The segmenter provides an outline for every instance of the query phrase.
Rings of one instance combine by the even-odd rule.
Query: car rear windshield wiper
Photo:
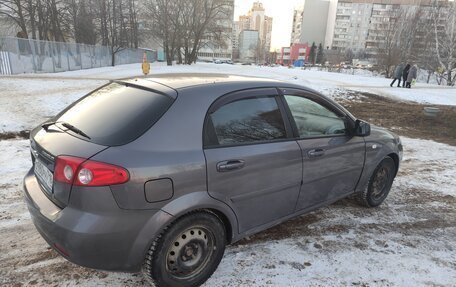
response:
[[[41,125],[42,129],[43,128],[46,132],[50,126],[55,124],[56,122],[54,121],[50,121],[52,122],[48,122]]]
[[[65,127],[76,133],[85,137],[89,139],[92,139],[89,136],[79,129],[70,124],[65,122],[61,122],[60,124]]]

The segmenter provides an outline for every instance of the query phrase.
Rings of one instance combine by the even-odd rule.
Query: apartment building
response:
[[[252,62],[256,63],[259,59],[259,31],[255,30],[242,30],[239,35],[239,55],[240,59],[244,62]]]
[[[327,46],[335,50],[344,50],[349,48],[353,50],[365,50],[368,54],[372,55],[376,53],[376,48],[380,43],[385,41],[385,30],[395,28],[390,26],[402,19],[404,11],[411,14],[419,8],[422,8],[422,12],[423,17],[429,17],[430,13],[426,13],[433,1],[431,0],[339,0],[337,5],[332,39],[328,39]],[[421,27],[415,27],[419,31]]]
[[[308,43],[310,46],[314,41],[318,46],[320,43],[327,48],[327,44],[332,42],[332,37],[334,33],[335,17],[338,0],[305,0],[302,8],[298,8],[294,10],[293,19],[291,38],[291,43]]]
[[[295,9],[293,16],[292,30],[290,43],[308,43],[310,46],[314,41],[317,45],[321,43],[326,49],[343,50],[350,49],[354,51],[364,51],[371,55],[375,55],[378,45],[384,41],[384,35],[386,30],[395,30],[390,26],[397,22],[403,21],[403,13],[413,13],[419,9],[422,17],[431,17],[430,9],[434,1],[450,3],[451,0],[306,0],[302,9]],[[420,37],[421,30],[427,27],[416,27],[416,37]]]
[[[214,59],[231,60],[233,52],[232,37],[233,30],[234,8],[234,0],[225,0],[226,9],[225,13],[220,13],[218,19],[216,19],[216,23],[221,31],[220,39],[223,39],[220,41],[213,41],[213,39],[204,39],[204,45],[199,49],[198,54],[198,59],[205,61],[211,61]]]
[[[240,31],[247,30],[251,30],[258,31],[259,41],[258,46],[259,44],[258,52],[259,50],[259,59],[264,60],[269,53],[271,45],[271,37],[273,18],[265,15],[265,10],[261,2],[254,2],[252,7],[246,15],[239,16],[239,24],[238,24]]]
[[[354,1],[348,1],[340,0],[338,3],[335,18],[334,32],[333,34],[332,43],[327,43],[327,46],[333,49],[339,49],[343,50],[349,48],[356,50],[357,49],[364,49],[368,35],[370,24],[373,7],[377,10],[377,5],[372,3],[354,3]]]
[[[310,45],[313,43],[325,45],[325,40],[327,28],[329,7],[330,7],[330,0],[306,0],[304,6],[302,18],[302,22],[300,30],[300,38],[299,43],[307,43]]]
[[[295,9],[293,13],[293,23],[291,37],[290,43],[298,43],[300,42],[301,34],[301,28],[303,17],[303,8],[297,8],[299,9]]]
[[[240,21],[234,21],[233,24],[231,37],[232,49],[232,59],[239,59],[239,35],[242,30],[240,25],[241,25]]]

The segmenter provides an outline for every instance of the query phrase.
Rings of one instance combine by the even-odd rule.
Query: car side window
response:
[[[284,97],[289,107],[297,127],[300,138],[324,136],[345,134],[346,132],[345,121],[338,116],[337,114],[318,103],[310,99],[304,97],[289,95],[285,95]]]
[[[262,97],[248,98],[239,100],[225,104],[209,115],[209,120],[212,124],[216,139],[211,145],[229,145],[253,143],[282,139],[287,137],[283,119],[275,97]]]

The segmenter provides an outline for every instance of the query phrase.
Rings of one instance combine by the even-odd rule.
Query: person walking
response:
[[[416,64],[410,68],[410,69],[408,73],[406,85],[406,88],[411,88],[411,85],[414,79],[415,80],[417,77],[417,72],[418,68]]]
[[[393,77],[394,78],[390,85],[392,87],[396,80],[398,80],[397,88],[398,87],[400,87],[400,85],[404,68],[404,64],[402,63],[400,63],[400,64],[396,66]]]
[[[405,87],[406,85],[406,83],[408,76],[409,71],[411,66],[409,65],[411,64],[407,64],[404,69],[402,75],[403,83],[402,87]]]

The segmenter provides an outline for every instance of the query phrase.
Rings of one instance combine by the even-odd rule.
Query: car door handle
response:
[[[325,150],[323,149],[315,149],[308,151],[309,158],[310,157],[320,157],[324,155],[325,154]]]
[[[235,170],[243,168],[245,165],[245,164],[244,160],[230,160],[226,161],[222,161],[218,163],[217,163],[216,167],[218,172],[223,172]]]

